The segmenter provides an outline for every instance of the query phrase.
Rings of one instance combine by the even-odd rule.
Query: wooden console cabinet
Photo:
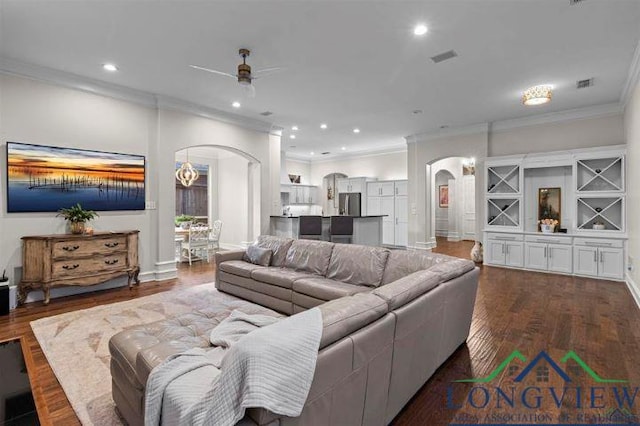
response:
[[[29,291],[42,289],[44,296],[44,303],[48,305],[50,298],[50,288],[61,286],[89,286],[104,282],[119,276],[128,275],[128,284],[131,289],[133,282],[139,285],[138,230],[113,232],[97,232],[91,235],[60,234],[22,237],[23,243],[23,271],[18,290],[18,302],[23,304]]]

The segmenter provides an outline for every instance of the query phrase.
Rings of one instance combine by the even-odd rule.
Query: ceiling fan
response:
[[[246,59],[250,54],[250,50],[245,48],[239,49],[239,54],[242,58],[243,62],[238,66],[236,75],[196,65],[188,65],[192,68],[236,79],[239,84],[247,90],[249,96],[251,97],[255,96],[255,88],[252,84],[254,80],[264,77],[271,73],[283,70],[285,69],[281,67],[271,67],[258,70],[252,73],[251,66],[246,63]]]

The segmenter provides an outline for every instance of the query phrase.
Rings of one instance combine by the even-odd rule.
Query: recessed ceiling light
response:
[[[106,63],[102,66],[105,71],[113,72],[118,71],[118,67],[114,64],[110,63]]]
[[[346,147],[342,146],[344,147],[341,147],[341,150],[344,150],[342,151],[346,150]]]
[[[296,139],[296,135],[292,134],[288,136],[291,138],[289,139]]]
[[[295,126],[292,126],[291,130],[293,131],[297,131],[298,129],[298,127],[294,125]]]
[[[360,129],[358,128],[354,128],[353,131],[353,133],[357,133],[356,134],[360,133]]]
[[[323,129],[327,129],[328,125],[327,127],[327,124],[324,124],[324,123],[320,125],[320,128]]]
[[[314,155],[315,153],[314,152],[310,152],[310,155]]]
[[[241,106],[240,102],[236,101],[232,103],[232,107],[236,108],[240,108]]]
[[[414,27],[414,35],[419,36],[426,34],[428,31],[428,29],[426,25],[424,24],[419,24]]]

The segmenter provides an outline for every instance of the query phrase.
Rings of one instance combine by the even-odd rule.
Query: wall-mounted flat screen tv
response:
[[[7,209],[8,213],[23,212],[51,212],[80,203],[84,209],[102,211],[133,210],[145,210],[145,156],[57,147],[11,142],[7,142]]]

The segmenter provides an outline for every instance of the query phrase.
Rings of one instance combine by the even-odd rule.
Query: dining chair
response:
[[[208,251],[219,251],[220,247],[219,243],[222,225],[222,220],[215,220],[211,229],[209,237],[208,246]]]
[[[194,223],[189,229],[188,240],[183,242],[181,246],[183,254],[187,256],[191,266],[193,257],[199,255],[201,258],[203,250],[206,254],[207,262],[210,263],[209,246],[209,227],[196,226]]]

